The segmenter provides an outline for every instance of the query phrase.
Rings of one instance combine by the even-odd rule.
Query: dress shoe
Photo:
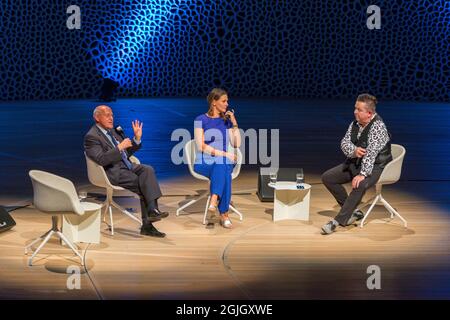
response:
[[[151,222],[160,220],[163,218],[164,218],[168,217],[169,213],[167,212],[161,212],[159,209],[155,208],[156,209],[152,209],[148,210],[148,217]]]
[[[364,213],[360,210],[355,210],[352,214],[347,223],[347,225],[351,225],[360,220],[364,218]]]
[[[213,228],[214,226],[215,221],[217,216],[216,215],[217,211],[217,207],[212,205],[210,205],[207,210],[207,214],[206,220],[208,224],[207,223],[207,228]],[[211,225],[212,223],[212,227]]]
[[[211,216],[216,215],[216,214],[218,210],[217,206],[211,205],[208,208],[208,214],[209,212]]]
[[[145,221],[152,223],[152,222],[156,222],[161,220],[161,217],[157,216],[152,214],[151,216],[149,212],[147,216],[145,219]],[[144,221],[144,218],[143,219]]]
[[[337,221],[333,220],[331,220],[323,226],[322,227],[322,235],[328,235],[333,233],[334,232],[335,232],[337,226],[339,225]]]
[[[141,228],[140,234],[142,235],[146,235],[156,237],[162,238],[166,236],[166,234],[157,230],[152,224],[145,224],[147,225],[143,225]]]

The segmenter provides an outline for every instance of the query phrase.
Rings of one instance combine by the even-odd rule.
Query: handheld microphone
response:
[[[361,163],[363,157],[360,157],[359,159],[358,157],[355,163],[356,167],[358,167],[362,164]],[[367,144],[368,143],[364,142],[360,145],[360,147],[365,149],[367,148]]]
[[[230,108],[227,108],[227,111],[231,111],[233,114],[235,112],[234,109]],[[226,115],[227,119],[230,119],[230,115]]]
[[[121,126],[119,125],[118,124],[115,128],[116,133],[120,136],[121,136],[122,139],[125,139],[125,133]]]

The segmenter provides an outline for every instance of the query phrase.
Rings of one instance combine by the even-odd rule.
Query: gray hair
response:
[[[366,104],[367,108],[368,109],[373,113],[377,112],[376,111],[376,107],[377,103],[378,102],[376,97],[367,93],[363,93],[365,94],[361,94],[357,97],[357,101],[360,102],[362,102]]]
[[[108,106],[104,105],[100,105],[96,107],[93,112],[93,116],[95,119],[96,115],[97,115],[101,113],[102,113],[102,108],[106,107],[110,108]]]

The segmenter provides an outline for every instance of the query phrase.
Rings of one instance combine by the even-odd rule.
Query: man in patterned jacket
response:
[[[344,137],[341,142],[341,149],[347,158],[345,162],[325,172],[322,176],[323,183],[336,199],[341,208],[337,216],[322,227],[323,234],[330,234],[334,232],[338,226],[345,226],[350,225],[364,217],[364,213],[356,209],[367,189],[375,185],[379,178],[385,165],[392,160],[391,150],[390,135],[382,119],[376,112],[377,98],[368,94],[360,94],[356,101],[354,113],[356,120],[351,123]],[[348,196],[342,184],[352,182],[352,190]]]

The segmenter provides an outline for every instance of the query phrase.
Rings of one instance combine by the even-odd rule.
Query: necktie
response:
[[[120,153],[121,153],[122,160],[125,164],[130,171],[132,169],[132,165],[130,161],[128,159],[125,151],[121,151]],[[111,139],[115,147],[116,146],[117,148],[118,143],[117,141],[112,134],[111,131],[108,130],[107,133],[108,135]]]

